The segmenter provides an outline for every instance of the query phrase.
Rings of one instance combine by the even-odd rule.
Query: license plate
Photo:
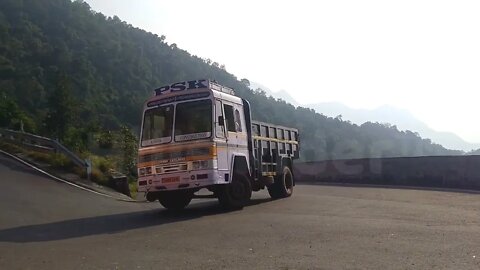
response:
[[[162,178],[162,183],[170,183],[179,182],[180,180],[181,179],[177,176],[178,177],[172,177]]]

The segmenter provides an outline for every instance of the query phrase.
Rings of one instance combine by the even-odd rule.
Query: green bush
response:
[[[95,168],[92,168],[91,176],[91,180],[101,185],[108,186],[109,176],[101,171],[97,168],[93,167]]]
[[[91,154],[90,159],[92,163],[92,167],[91,180],[101,185],[107,186],[108,184],[109,178],[111,174],[110,171],[116,168],[116,164],[114,160],[111,158],[92,155]]]
[[[99,147],[103,149],[111,149],[113,146],[114,141],[114,137],[112,132],[108,130],[104,130],[98,135],[97,142]]]
[[[65,155],[56,153],[50,155],[50,159],[49,162],[52,166],[52,167],[66,171],[68,171],[72,170],[75,166],[70,159],[68,159]]]
[[[85,129],[81,128],[69,127],[66,132],[63,140],[63,144],[69,148],[69,150],[71,150],[75,152],[83,152],[87,150],[88,146],[88,133]]]
[[[103,157],[91,155],[90,158],[92,165],[93,168],[96,168],[102,172],[102,173],[107,174],[109,173],[109,171],[116,168],[116,164],[114,160],[111,158],[107,157]]]
[[[136,194],[138,193],[137,184],[136,182],[131,182],[133,183],[129,183],[129,187],[131,196],[132,198],[136,198]]]

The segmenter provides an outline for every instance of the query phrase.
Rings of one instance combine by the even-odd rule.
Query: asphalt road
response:
[[[396,189],[297,185],[292,198],[272,202],[265,191],[256,193],[251,205],[240,211],[222,212],[214,200],[197,200],[182,214],[172,214],[162,209],[158,203],[131,203],[112,200],[51,180],[33,172],[19,163],[0,156],[0,269],[216,269],[220,268],[229,269],[480,269],[480,195],[476,194]]]

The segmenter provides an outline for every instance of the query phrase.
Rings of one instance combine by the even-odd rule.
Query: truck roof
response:
[[[215,98],[217,98],[240,104],[242,102],[241,98],[237,97],[233,89],[219,84],[219,83],[213,80],[201,79],[197,80],[178,82],[163,86],[158,88],[153,91],[153,96],[146,101],[145,106],[148,107],[155,107],[164,104],[192,99],[196,99],[209,96],[205,93],[211,92]]]
[[[158,88],[154,90],[153,95],[156,96],[160,96],[176,92],[179,92],[187,90],[201,89],[205,88],[232,95],[236,95],[233,89],[219,84],[219,83],[214,80],[204,79],[200,79],[198,80],[186,81],[178,82],[163,86]]]

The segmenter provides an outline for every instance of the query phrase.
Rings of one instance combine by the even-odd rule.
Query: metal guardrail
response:
[[[64,155],[72,161],[76,165],[85,169],[88,179],[90,179],[91,173],[91,162],[88,160],[84,160],[79,157],[65,147],[56,140],[24,132],[16,131],[5,129],[0,129],[0,138],[7,141],[35,151],[60,153]]]

